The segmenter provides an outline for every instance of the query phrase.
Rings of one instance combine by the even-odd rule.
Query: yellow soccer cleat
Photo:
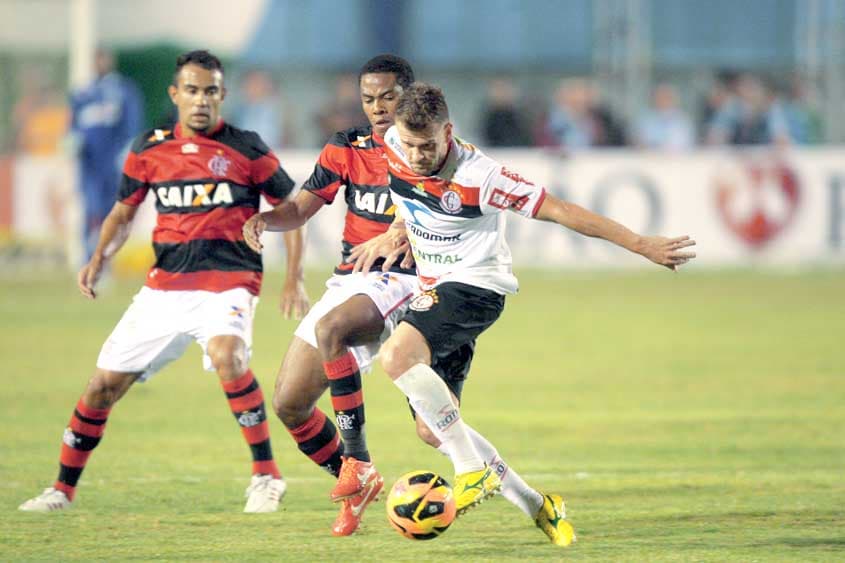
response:
[[[554,495],[544,495],[544,501],[535,519],[536,524],[548,537],[553,544],[565,547],[576,541],[575,533],[571,524],[565,520],[566,514],[564,501],[560,495],[552,494]]]
[[[456,515],[461,516],[467,511],[481,503],[486,499],[495,495],[501,490],[501,482],[497,474],[490,467],[486,466],[482,470],[464,473],[456,476],[454,490],[456,501]]]

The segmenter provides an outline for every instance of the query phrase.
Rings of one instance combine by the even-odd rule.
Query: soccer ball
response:
[[[387,498],[386,504],[388,519],[393,528],[406,538],[418,540],[428,540],[436,538],[450,526],[456,515],[456,505],[451,486],[443,478],[431,471],[417,470],[408,473],[399,478],[393,486]]]

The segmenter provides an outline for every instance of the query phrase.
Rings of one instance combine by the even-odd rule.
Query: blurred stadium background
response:
[[[413,63],[420,78],[444,87],[460,135],[493,152],[515,169],[568,198],[648,232],[690,232],[701,242],[700,265],[799,264],[841,263],[845,215],[842,144],[845,140],[845,3],[841,0],[630,0],[512,1],[245,0],[239,3],[152,0],[140,8],[126,0],[3,0],[0,4],[0,75],[0,255],[6,275],[31,265],[79,265],[78,208],[73,149],[66,134],[68,93],[93,78],[94,49],[99,44],[115,52],[118,71],[134,80],[143,93],[145,126],[164,124],[174,117],[166,91],[175,56],[189,48],[208,48],[225,58],[229,93],[224,115],[245,127],[259,129],[298,182],[307,178],[319,147],[333,131],[362,120],[354,79],[358,66],[376,52],[399,52]],[[581,267],[615,264],[619,255],[563,234],[548,234],[548,245],[536,245],[537,226],[513,221],[514,255],[519,263]],[[312,227],[309,254],[312,264],[334,261],[340,209],[322,213]],[[140,217],[135,248],[144,245],[151,217]],[[269,255],[268,266],[279,264],[278,256]]]
[[[14,513],[15,506],[51,482],[61,431],[104,337],[120,316],[148,266],[152,208],[143,212],[100,303],[85,303],[73,287],[82,252],[73,142],[67,137],[68,95],[92,78],[95,46],[113,50],[119,72],[135,81],[143,94],[145,127],[173,120],[166,89],[178,53],[206,47],[224,58],[229,95],[223,115],[247,129],[256,123],[297,183],[306,179],[329,132],[362,121],[354,79],[359,65],[379,51],[408,57],[420,78],[444,87],[459,134],[557,194],[648,233],[691,234],[698,242],[696,261],[675,277],[601,243],[514,218],[507,229],[523,290],[510,301],[504,319],[481,340],[464,412],[534,484],[566,493],[582,543],[567,557],[600,560],[842,560],[845,354],[839,342],[845,326],[845,113],[845,0],[144,0],[0,0],[0,356],[6,361],[0,418],[0,559],[175,559],[278,558],[280,551],[298,559],[358,560],[362,551],[397,560],[550,559],[557,555],[529,522],[498,500],[436,542],[412,546],[390,531],[375,507],[362,534],[345,543],[323,541],[334,508],[324,501],[328,483],[294,448],[278,422],[272,428],[275,450],[292,485],[281,519],[255,523],[238,514],[246,454],[213,378],[200,378],[197,349],[126,399],[82,481],[79,507],[55,520]],[[415,441],[403,404],[385,377],[367,378],[368,434],[387,480],[427,464],[448,474],[448,463]],[[267,391],[294,325],[275,312],[279,275],[268,276],[256,324],[254,371]],[[307,265],[310,296],[316,299],[338,253],[343,211],[337,204],[320,212],[308,229]],[[267,269],[281,269],[281,240],[267,237]]]

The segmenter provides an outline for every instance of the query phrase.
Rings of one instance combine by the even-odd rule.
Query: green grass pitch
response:
[[[335,539],[328,533],[336,508],[327,499],[332,480],[299,453],[278,420],[270,419],[274,451],[290,487],[280,512],[268,515],[242,515],[243,493],[249,477],[248,452],[214,375],[202,371],[198,346],[145,385],[137,385],[113,411],[105,437],[88,464],[72,511],[47,515],[20,514],[17,505],[50,485],[55,477],[61,434],[94,365],[99,347],[139,286],[139,280],[114,282],[94,304],[77,295],[72,274],[0,281],[0,349],[3,361],[0,418],[0,560],[249,560],[334,561],[404,560],[471,561],[487,560],[696,561],[835,561],[845,557],[845,271],[786,274],[685,271],[677,275],[655,270],[624,273],[521,272],[522,293],[509,299],[502,319],[480,339],[476,360],[464,394],[463,417],[493,441],[507,461],[539,490],[563,493],[580,541],[568,550],[553,547],[527,517],[500,497],[458,520],[441,538],[427,543],[405,540],[387,526],[383,501],[370,507],[359,534]],[[449,462],[416,439],[404,399],[379,369],[365,379],[368,439],[387,486],[406,470],[430,468],[452,479]],[[269,275],[256,321],[253,368],[269,400],[278,363],[296,325],[279,317],[276,307],[280,275]],[[324,271],[309,274],[310,297],[319,298]]]

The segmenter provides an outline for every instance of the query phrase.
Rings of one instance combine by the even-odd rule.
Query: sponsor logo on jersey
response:
[[[439,299],[435,288],[424,292],[413,299],[409,306],[411,310],[422,312],[430,310],[434,305],[438,303]]]
[[[220,151],[208,161],[208,168],[214,175],[220,177],[225,176],[230,165],[231,161],[223,156],[221,151]]]
[[[408,222],[406,225],[415,236],[427,241],[438,242],[454,242],[459,241],[461,236],[460,233],[453,235],[442,235],[430,232],[420,228],[417,224]]]
[[[519,183],[523,183],[529,185],[534,185],[533,183],[527,180],[523,177],[517,173],[509,170],[505,167],[502,167],[501,171],[501,175],[515,182]]]
[[[227,204],[233,203],[233,199],[230,185],[226,182],[217,183],[191,184],[180,186],[159,186],[155,191],[160,204],[165,207],[194,207]]]
[[[459,255],[451,254],[427,253],[420,251],[416,251],[414,255],[417,260],[424,261],[434,264],[454,264],[463,260]]]
[[[357,136],[357,140],[350,143],[353,146],[358,147],[362,147],[366,146],[367,142],[372,138],[372,134],[367,136]]]
[[[151,142],[161,141],[165,140],[166,136],[170,135],[171,130],[155,129],[153,134],[146,141]]]
[[[356,189],[354,196],[354,204],[357,209],[373,214],[389,215],[392,216],[395,214],[395,208],[390,199],[389,193],[385,192],[378,195],[378,200],[374,192]]]
[[[498,188],[494,188],[488,201],[491,206],[501,209],[512,209],[518,211],[522,210],[529,201],[529,195],[524,195],[510,194]]]
[[[193,143],[188,142],[181,146],[181,150],[182,154],[197,154],[199,151],[199,146]]]
[[[440,198],[440,204],[442,209],[448,213],[452,214],[456,214],[460,212],[462,208],[462,203],[460,194],[457,191],[449,189],[449,190],[444,191]]]

